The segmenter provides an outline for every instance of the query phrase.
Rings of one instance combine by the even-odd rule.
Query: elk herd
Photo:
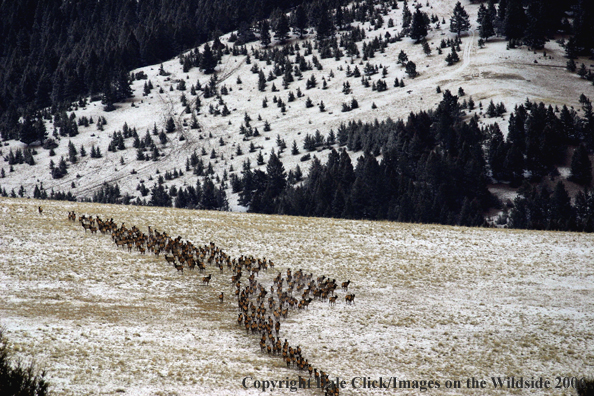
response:
[[[288,368],[294,368],[308,373],[310,377],[315,377],[317,383],[322,385],[326,395],[339,395],[339,389],[329,378],[328,374],[314,367],[303,354],[300,346],[292,346],[280,336],[281,322],[292,312],[306,310],[313,301],[328,302],[330,306],[336,304],[338,296],[335,292],[339,285],[336,281],[325,276],[315,277],[306,273],[300,269],[294,272],[289,268],[284,272],[278,272],[271,285],[265,286],[258,281],[259,273],[274,267],[274,263],[269,259],[243,255],[237,258],[232,258],[212,242],[203,246],[196,246],[189,241],[183,241],[181,237],[172,238],[165,232],[154,230],[149,226],[147,235],[135,226],[129,228],[123,223],[119,227],[112,219],[102,220],[99,216],[89,217],[83,215],[78,217],[78,221],[85,230],[95,234],[98,230],[103,234],[109,234],[118,248],[126,249],[131,253],[134,249],[141,254],[151,253],[157,256],[163,254],[165,261],[183,275],[184,269],[204,271],[208,268],[217,267],[223,280],[226,268],[234,298],[230,301],[236,301],[238,313],[237,322],[247,333],[260,336],[260,347],[262,352],[282,358]],[[212,278],[212,273],[201,277],[202,285],[208,286]],[[346,304],[354,304],[355,295],[353,292],[344,297]],[[351,280],[339,284],[342,290],[347,293]],[[74,223],[77,217],[74,212],[69,212],[68,219]],[[224,292],[220,292],[218,298],[220,302],[224,303]]]

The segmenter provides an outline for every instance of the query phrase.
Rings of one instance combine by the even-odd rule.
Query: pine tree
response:
[[[446,57],[445,59],[448,65],[449,66],[460,61],[459,57],[454,47],[452,45],[451,51]]]
[[[543,16],[544,12],[542,3],[538,1],[532,1],[528,6],[526,15],[527,23],[524,38],[524,42],[532,49],[542,49],[548,40],[546,36],[547,30]]]
[[[37,138],[37,134],[33,122],[29,116],[26,116],[22,123],[18,123],[19,129],[18,136],[19,134],[19,139],[22,143],[29,144],[33,143]]]
[[[575,151],[572,158],[571,165],[571,174],[569,180],[584,186],[590,186],[592,181],[592,165],[588,155],[588,151],[585,145],[581,144]]]
[[[281,193],[284,188],[286,184],[286,175],[283,163],[280,160],[276,154],[272,152],[269,159],[266,170],[267,176],[266,189],[269,197],[273,198],[277,196]]]
[[[486,40],[495,34],[493,21],[495,20],[494,8],[485,8],[481,3],[481,7],[485,10],[481,13],[479,10],[479,18],[477,22],[480,24],[479,29],[479,35],[482,39]],[[492,1],[490,1],[490,5],[492,5]]]
[[[401,64],[404,66],[406,65],[408,61],[408,57],[406,53],[402,50],[401,50],[398,56],[398,58],[397,63]]]
[[[291,22],[293,26],[297,29],[300,35],[300,38],[302,38],[306,27],[307,25],[307,16],[304,9],[302,5],[299,5],[295,10],[292,16],[292,20]]]
[[[411,39],[416,40],[417,44],[427,36],[427,26],[426,19],[423,12],[418,9],[413,16],[410,37]]]
[[[415,78],[417,76],[416,65],[414,62],[410,61],[406,64],[406,72],[411,78]]]
[[[577,71],[577,74],[583,79],[585,79],[588,73],[588,71],[584,63],[582,63],[580,67]]]
[[[265,91],[266,87],[266,78],[262,70],[260,70],[258,74],[259,76],[258,83],[258,87],[259,91]],[[265,105],[264,107],[266,107]]]
[[[317,34],[316,39],[317,37],[318,42],[324,41],[326,39],[331,37],[334,33],[335,27],[331,18],[329,14],[329,11],[327,7],[321,7],[321,13],[319,21],[317,25]]]
[[[336,14],[335,12],[334,18],[335,26],[340,30],[342,30],[345,23],[344,13],[343,10],[342,6],[338,6],[336,9]]]
[[[427,56],[431,55],[431,49],[427,41],[425,40],[424,39],[422,46],[423,44],[423,50],[424,52]]]
[[[279,10],[278,12],[280,13],[277,20],[275,21],[274,30],[275,34],[275,38],[281,43],[285,42],[288,36],[289,30],[289,22],[287,17],[285,13]]]
[[[574,213],[569,196],[562,181],[558,181],[552,194],[549,201],[549,223],[547,228],[553,230],[567,230],[569,224],[573,223],[574,219]]]
[[[459,0],[454,7],[453,14],[450,20],[450,32],[457,33],[458,37],[462,31],[466,31],[470,28],[469,17],[463,6],[461,4]]]
[[[200,68],[204,70],[206,74],[213,73],[215,68],[217,64],[217,60],[214,55],[208,43],[206,43],[203,51],[201,59]]]
[[[269,24],[267,20],[265,20],[260,23],[260,42],[262,46],[267,47],[271,42],[270,31],[269,33],[270,28]]]
[[[77,162],[77,151],[74,145],[70,140],[68,144],[69,154],[69,158],[70,162],[74,164],[75,163]]]
[[[573,29],[575,34],[575,46],[578,50],[577,53],[584,55],[591,55],[591,50],[594,49],[594,25],[592,22],[594,19],[594,3],[589,0],[579,0],[577,9],[575,12],[575,17],[573,25]]]
[[[176,128],[175,123],[172,117],[169,117],[169,118],[166,123],[166,127],[165,129],[167,133],[172,133],[174,132]]]
[[[505,12],[505,17],[503,21],[503,33],[506,37],[507,40],[516,39],[520,39],[523,37],[526,26],[526,17],[522,3],[522,0],[507,0],[507,6]]]
[[[403,29],[405,29],[409,27],[412,21],[412,14],[409,9],[407,5],[405,4],[403,9],[402,20]]]

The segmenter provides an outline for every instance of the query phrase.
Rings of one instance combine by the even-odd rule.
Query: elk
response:
[[[349,294],[345,296],[345,300],[347,304],[349,303],[353,304],[354,303],[355,295],[356,294]]]
[[[208,285],[211,279],[212,274],[210,274],[207,276],[202,278],[202,282],[206,285]]]
[[[41,206],[38,206],[38,210],[40,215],[42,214],[43,210]]]
[[[329,297],[329,301],[330,305],[335,305],[336,303],[337,296],[336,295]]]
[[[222,291],[219,295],[219,301],[222,302],[224,301],[224,294]]]
[[[349,280],[347,281],[342,283],[342,289],[346,291],[348,290],[348,287],[351,281]]]

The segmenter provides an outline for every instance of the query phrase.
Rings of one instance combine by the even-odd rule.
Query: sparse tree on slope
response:
[[[450,31],[455,33],[459,36],[462,31],[467,31],[470,27],[469,17],[467,13],[464,8],[458,0],[455,6],[452,17],[450,21]]]
[[[213,73],[215,68],[217,64],[217,61],[208,43],[206,43],[203,51],[200,66],[200,68],[204,70],[206,74]]]
[[[413,17],[411,30],[410,37],[418,43],[422,40],[427,36],[427,23],[422,11],[418,8]]]

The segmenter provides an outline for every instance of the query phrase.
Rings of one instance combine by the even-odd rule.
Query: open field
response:
[[[181,276],[161,258],[118,249],[107,235],[85,233],[78,223],[67,221],[68,211],[110,219],[145,231],[149,225],[200,246],[212,241],[233,257],[245,254],[272,259],[277,267],[259,276],[263,284],[288,268],[333,278],[340,282],[351,279],[349,291],[356,294],[355,305],[346,305],[342,289],[336,306],[314,300],[309,310],[290,313],[279,334],[293,345],[300,345],[311,364],[348,381],[342,394],[417,394],[419,389],[352,389],[351,380],[356,377],[438,380],[442,387],[422,393],[435,394],[575,394],[575,390],[494,390],[491,376],[544,377],[556,384],[555,377],[594,375],[594,235],[587,234],[451,227],[394,223],[320,219],[47,201],[0,199],[0,320],[17,356],[47,368],[55,395],[108,394],[145,395],[262,394],[261,390],[243,388],[241,382],[247,375],[259,380],[295,378],[299,371],[286,368],[281,359],[260,352],[257,336],[248,335],[236,325],[237,310],[231,297],[220,303],[217,297],[221,290],[230,296],[229,269],[206,268],[214,276],[211,285],[203,286],[197,272],[185,271]],[[489,380],[485,389],[478,390],[465,388],[467,377]],[[462,380],[462,389],[445,390],[445,380]],[[301,390],[296,394],[321,394],[320,390]],[[43,215],[38,214],[37,205],[43,205]],[[273,392],[291,395],[286,389]]]

